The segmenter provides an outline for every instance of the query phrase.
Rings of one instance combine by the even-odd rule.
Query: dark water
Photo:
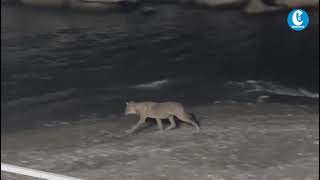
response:
[[[157,14],[150,16],[144,16],[138,11],[105,13],[54,11],[48,11],[15,7],[1,7],[1,119],[2,129],[6,131],[31,128],[48,121],[72,121],[87,117],[98,116],[103,117],[111,113],[121,114],[126,100],[180,101],[189,105],[208,103],[218,100],[236,99],[246,101],[255,101],[257,94],[267,94],[273,97],[272,101],[278,101],[284,103],[306,103],[318,101],[319,81],[319,26],[318,11],[310,11],[311,21],[310,26],[304,32],[292,32],[286,22],[287,12],[271,15],[253,17],[244,15],[240,11],[230,10],[218,11],[177,7],[173,5],[156,6]]]

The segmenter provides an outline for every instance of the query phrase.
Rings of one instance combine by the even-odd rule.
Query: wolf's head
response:
[[[132,102],[126,102],[126,106],[125,115],[133,114],[137,114],[136,105],[135,107],[135,102],[131,101]]]

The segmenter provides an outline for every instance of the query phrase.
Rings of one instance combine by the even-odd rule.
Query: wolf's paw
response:
[[[170,127],[170,126],[166,128],[165,131],[169,131],[175,129],[175,127]]]
[[[130,129],[128,130],[126,130],[125,133],[128,134],[132,134],[134,131]]]

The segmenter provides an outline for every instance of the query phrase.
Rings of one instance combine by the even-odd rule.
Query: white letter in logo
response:
[[[292,22],[297,26],[299,26],[303,24],[303,20],[301,20],[301,16],[303,12],[300,10],[298,10],[294,12],[292,16]]]

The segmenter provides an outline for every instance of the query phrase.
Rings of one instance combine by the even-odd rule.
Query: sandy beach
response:
[[[109,116],[102,119],[89,120],[18,132],[2,134],[1,139],[1,161],[10,164],[92,180],[119,180],[123,179],[140,180],[162,180],[166,179],[183,180],[296,180],[315,180],[319,178],[319,113],[317,105],[291,105],[267,103],[216,103],[204,106],[188,107],[189,111],[195,114],[200,122],[202,129],[201,133],[196,133],[190,125],[180,124],[178,128],[161,134],[151,119],[148,125],[133,135],[124,135],[124,131],[132,126],[135,122],[136,117],[126,117],[118,115]],[[1,179],[8,180],[29,179],[25,177],[1,172]]]

